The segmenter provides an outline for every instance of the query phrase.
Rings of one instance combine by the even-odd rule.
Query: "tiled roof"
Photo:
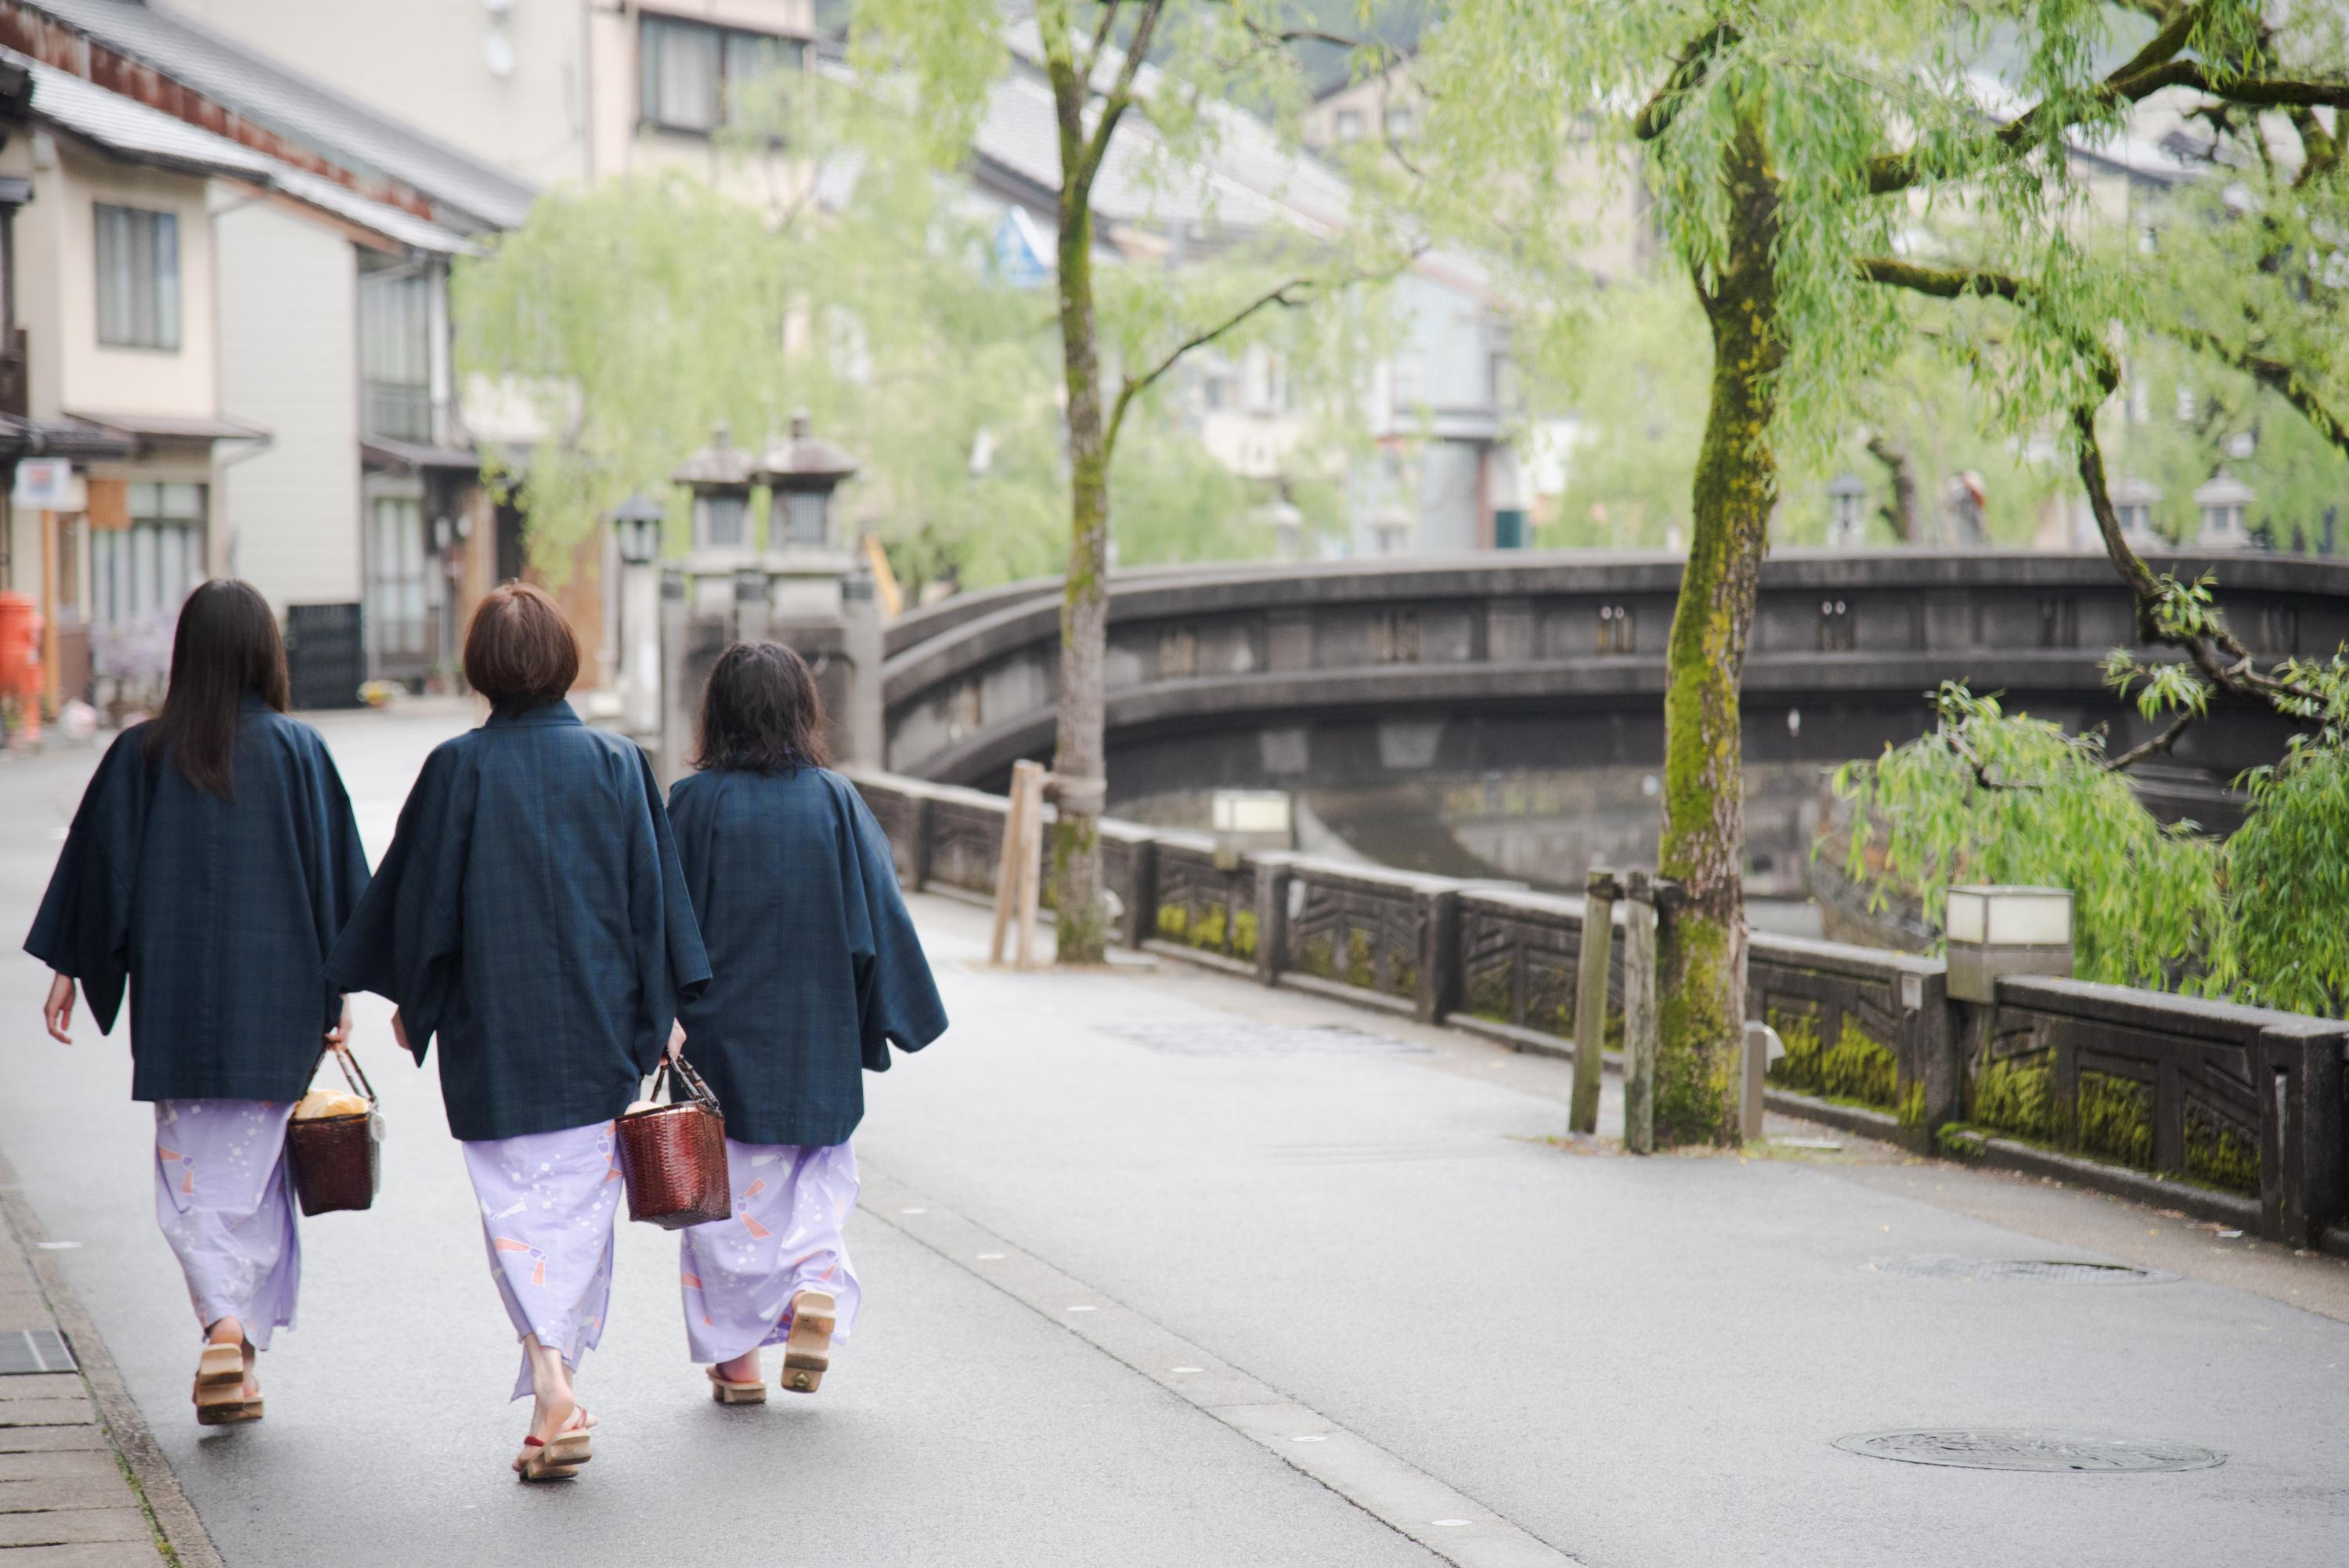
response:
[[[419,249],[448,254],[472,247],[465,237],[400,209],[370,200],[329,179],[294,167],[171,115],[98,87],[86,79],[2,48],[0,57],[28,71],[33,84],[30,110],[36,119],[119,156],[202,176],[225,176],[272,188],[394,241]]]
[[[356,172],[376,174],[404,184],[430,199],[452,225],[471,230],[511,227],[522,222],[537,191],[530,181],[422,131],[160,5],[130,0],[40,0],[23,8],[46,15],[98,42]],[[347,4],[350,0],[316,0],[319,4]]]

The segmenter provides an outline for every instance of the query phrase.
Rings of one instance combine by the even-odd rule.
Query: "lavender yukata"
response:
[[[730,1219],[688,1228],[681,1233],[682,1296],[691,1359],[698,1363],[726,1362],[761,1346],[781,1345],[789,1338],[792,1300],[803,1289],[825,1290],[836,1299],[835,1343],[846,1341],[862,1298],[842,1230],[856,1202],[860,1185],[853,1149],[845,1143],[826,1147],[744,1144],[730,1139],[726,1144],[734,1212]]]
[[[626,738],[586,726],[561,701],[492,716],[482,727],[439,746],[425,764],[377,875],[327,962],[337,983],[392,998],[419,1064],[437,1042],[443,1102],[476,1191],[492,1275],[518,1337],[532,1336],[574,1367],[599,1342],[610,1300],[616,1213],[622,1186],[612,1120],[636,1097],[667,1043],[678,997],[698,993],[709,975],[662,803],[644,753]],[[514,1398],[534,1391],[526,1353]]]
[[[294,1326],[301,1269],[294,1191],[284,1144],[293,1104],[243,1099],[184,1099],[156,1103],[155,1175],[158,1221],[182,1269],[201,1328],[234,1316],[255,1349],[267,1350],[274,1328]]]
[[[802,1289],[826,1290],[837,1302],[835,1341],[846,1338],[862,1297],[842,1233],[859,1190],[851,1137],[864,1114],[863,1073],[888,1068],[891,1045],[916,1051],[943,1033],[947,1019],[898,887],[887,841],[851,783],[829,769],[806,767],[770,774],[720,768],[679,780],[670,799],[681,863],[714,973],[709,988],[681,1005],[685,1050],[724,1109],[735,1216],[681,1233],[683,1305],[692,1360],[716,1363],[788,1339],[792,1299]]]
[[[129,727],[110,745],[82,799],[26,947],[57,973],[78,981],[96,1027],[110,1033],[129,995],[133,1099],[156,1106],[156,1211],[203,1326],[233,1315],[258,1349],[294,1321],[301,1264],[285,1135],[294,1103],[305,1093],[342,1003],[324,973],[324,958],[368,882],[367,863],[343,785],[318,735],[247,692],[239,714],[231,797],[191,786],[169,755],[150,749],[149,725]]]
[[[460,1145],[480,1202],[491,1272],[518,1338],[533,1336],[575,1370],[588,1350],[598,1346],[608,1308],[613,1271],[615,1216],[622,1186],[611,1122],[574,1129]],[[535,1391],[531,1365],[525,1351],[512,1398],[518,1399]]]

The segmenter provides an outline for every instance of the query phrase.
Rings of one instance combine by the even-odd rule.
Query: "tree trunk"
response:
[[[1091,211],[1085,193],[1063,190],[1059,213],[1058,289],[1066,387],[1072,531],[1062,605],[1057,733],[1053,769],[1058,780],[1058,817],[1050,842],[1050,878],[1057,923],[1056,959],[1059,963],[1098,964],[1105,958],[1098,824],[1105,796],[1103,673],[1106,624],[1107,453],[1090,253]]]
[[[1726,264],[1701,295],[1710,321],[1714,350],[1707,419],[1693,484],[1692,543],[1667,648],[1665,820],[1659,867],[1683,892],[1661,924],[1659,958],[1660,1042],[1653,1121],[1658,1145],[1738,1142],[1746,936],[1742,882],[1744,840],[1740,705],[1742,669],[1778,480],[1769,430],[1775,400],[1771,380],[1782,362],[1773,252],[1778,225],[1775,186],[1758,124],[1750,119],[1731,143],[1723,170],[1732,205]]]
[[[1898,537],[1907,545],[1920,544],[1919,488],[1914,460],[1905,446],[1880,430],[1870,437],[1866,449],[1887,469],[1892,490],[1892,503],[1884,512]]]

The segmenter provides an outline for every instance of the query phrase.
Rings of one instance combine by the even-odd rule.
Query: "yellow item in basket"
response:
[[[295,1119],[307,1119],[367,1113],[370,1108],[369,1100],[353,1092],[323,1090],[311,1091],[297,1103],[293,1114]]]

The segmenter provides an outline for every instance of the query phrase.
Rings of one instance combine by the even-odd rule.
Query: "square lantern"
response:
[[[658,502],[642,492],[636,492],[607,516],[614,528],[620,558],[624,564],[633,566],[649,565],[659,558],[665,511]]]
[[[670,478],[692,491],[693,546],[698,550],[738,550],[750,548],[749,503],[755,475],[753,454],[731,444],[730,426],[722,420],[714,427],[711,443],[690,455]]]
[[[1292,818],[1290,796],[1285,791],[1218,789],[1212,793],[1211,821],[1214,831],[1221,835],[1256,839],[1277,838],[1285,843],[1290,835]]]
[[[2195,490],[2192,497],[2201,512],[2202,523],[2198,544],[2203,550],[2232,550],[2244,548],[2251,542],[2247,527],[2248,506],[2255,497],[2251,487],[2223,470]]]
[[[1944,927],[1947,939],[1947,995],[1955,999],[1983,1003],[1996,1001],[1996,981],[2002,975],[2033,975],[2068,977],[2073,972],[2073,896],[2067,889],[2010,885],[1951,886],[1947,894]]]
[[[2123,538],[2136,547],[2142,548],[2156,542],[2152,524],[2153,510],[2164,494],[2158,486],[2138,477],[2128,476],[2111,488],[2110,498]]]
[[[856,461],[835,444],[812,436],[809,415],[802,409],[792,417],[789,437],[771,443],[760,461],[756,479],[770,490],[770,543],[772,548],[828,549],[833,544],[831,511],[834,490],[858,470]]]

